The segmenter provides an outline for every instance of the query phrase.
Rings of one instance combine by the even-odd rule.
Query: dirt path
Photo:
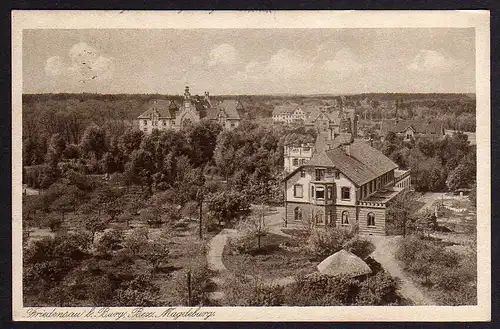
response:
[[[224,298],[224,294],[221,288],[223,284],[223,277],[228,271],[222,261],[224,247],[227,242],[228,238],[232,235],[236,234],[237,230],[231,229],[224,229],[218,234],[212,238],[208,245],[208,251],[206,256],[209,269],[210,269],[216,272],[216,275],[212,278],[212,282],[214,283],[216,287],[215,291],[211,292],[209,295],[211,300],[215,302],[222,300]]]
[[[285,208],[283,207],[276,207],[274,211],[271,211],[266,214],[265,218],[266,226],[268,227],[269,233],[271,233],[282,236],[292,238],[292,236],[283,232],[282,233],[283,223],[283,219],[285,216]]]
[[[411,301],[415,305],[436,305],[431,299],[424,295],[420,288],[403,270],[398,262],[395,258],[395,254],[398,243],[402,238],[401,236],[373,236],[369,238],[375,246],[376,249],[371,255],[376,261],[380,263],[385,270],[392,276],[401,280],[400,289],[400,294],[405,298]]]
[[[431,207],[434,203],[436,201],[444,197],[446,193],[434,192],[427,192],[423,194],[417,199],[417,201],[425,203],[418,211],[420,213],[424,213],[428,208],[430,211],[434,211],[433,207]]]

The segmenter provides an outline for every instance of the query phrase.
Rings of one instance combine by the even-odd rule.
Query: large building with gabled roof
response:
[[[284,180],[285,186],[286,222],[287,226],[299,226],[309,223],[318,226],[334,226],[352,228],[357,228],[361,234],[376,235],[386,235],[386,209],[391,200],[402,191],[410,187],[410,171],[399,170],[397,165],[382,153],[363,141],[354,141],[354,134],[342,134],[335,138],[337,143],[328,144],[322,149],[314,151],[311,159],[288,174]]]
[[[244,108],[241,102],[237,100],[224,100],[217,102],[211,99],[209,93],[205,92],[204,97],[193,97],[190,93],[189,86],[186,86],[182,102],[179,106],[174,100],[156,99],[150,100],[144,104],[144,112],[137,118],[139,123],[139,129],[147,134],[151,133],[154,129],[160,130],[173,129],[181,129],[202,120],[210,120],[218,123],[225,129],[233,129],[238,126],[244,115]]]

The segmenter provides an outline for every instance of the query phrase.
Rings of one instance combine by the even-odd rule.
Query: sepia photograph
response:
[[[314,26],[314,13],[302,14],[304,24],[291,13],[266,14],[270,25],[258,25],[263,13],[243,15],[236,13],[162,13],[110,14],[109,26],[98,13],[18,12],[18,27],[13,36],[14,99],[13,118],[14,135],[13,222],[15,303],[23,320],[74,317],[108,320],[228,320],[216,312],[229,308],[254,312],[242,318],[258,320],[260,310],[305,314],[298,307],[322,310],[317,319],[332,317],[337,308],[357,310],[359,306],[376,306],[405,315],[420,307],[471,307],[470,319],[479,319],[471,311],[481,306],[480,319],[488,320],[489,281],[489,124],[480,128],[479,120],[489,120],[489,50],[477,46],[482,37],[477,26],[457,23],[431,15],[393,26],[383,25],[384,13],[340,15],[336,23],[321,14]],[[488,34],[488,13],[456,12],[458,22],[477,20]],[[33,14],[51,23],[26,23]],[[368,319],[387,319],[381,316],[360,315]],[[416,311],[412,319],[423,319]]]

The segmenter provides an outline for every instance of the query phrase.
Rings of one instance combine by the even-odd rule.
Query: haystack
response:
[[[330,256],[323,260],[317,267],[318,271],[323,274],[333,276],[340,276],[357,277],[363,275],[369,274],[372,272],[370,268],[362,259],[350,252],[342,249]]]

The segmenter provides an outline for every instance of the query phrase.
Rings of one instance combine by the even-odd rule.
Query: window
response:
[[[322,181],[324,178],[325,173],[325,169],[316,169],[315,171],[316,177],[316,181]]]
[[[316,190],[316,199],[324,199],[325,195],[325,192],[324,187],[317,187]]]
[[[314,197],[315,195],[315,187],[313,186],[311,186],[311,196]]]
[[[300,172],[300,177],[305,177],[305,171],[303,168]]]
[[[146,125],[147,125],[147,120],[143,120],[143,124]]]
[[[368,194],[367,189],[367,185],[364,185],[363,190],[364,188],[364,196],[367,196]]]
[[[294,220],[297,221],[301,221],[302,219],[302,209],[298,207],[297,206],[294,210]]]
[[[231,124],[231,128],[234,128],[235,127],[235,123],[232,122]]]
[[[374,227],[375,225],[375,217],[374,213],[371,212],[367,214],[367,226],[369,226]]]
[[[317,214],[316,212],[315,220],[316,218],[316,223],[323,223],[323,214],[320,210]]]
[[[306,163],[306,159],[301,159],[300,162],[301,165],[304,165]]]
[[[167,121],[165,120],[163,120],[163,126],[166,126],[167,125]]]
[[[341,190],[341,198],[344,200],[350,200],[350,188],[348,187],[342,187]]]
[[[334,176],[335,174],[335,179],[340,179],[340,172],[336,171],[335,170]]]
[[[294,186],[294,197],[301,198],[303,197],[303,186],[299,184],[295,185]]]
[[[297,158],[293,158],[292,161],[293,166],[298,166],[299,164],[299,162]]]
[[[333,187],[331,186],[327,186],[327,199],[329,200],[333,200]]]
[[[349,223],[349,212],[347,211],[343,211],[342,214],[341,224],[344,225],[348,225]]]
[[[146,132],[148,131],[148,128],[146,127],[145,126],[143,130]]]

